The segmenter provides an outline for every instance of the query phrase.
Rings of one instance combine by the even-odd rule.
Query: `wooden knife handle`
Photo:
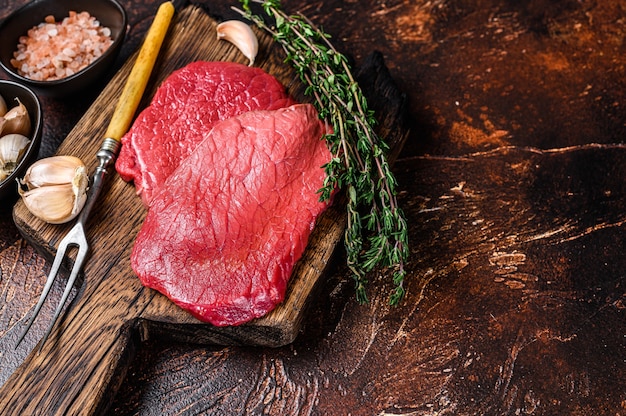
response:
[[[127,80],[105,134],[105,138],[111,138],[119,141],[124,134],[128,131],[136,110],[142,97],[161,47],[163,41],[168,30],[171,20],[175,10],[172,2],[164,2],[159,8],[138,55],[135,63]]]

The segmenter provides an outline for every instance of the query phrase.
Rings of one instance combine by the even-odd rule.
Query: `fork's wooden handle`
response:
[[[128,130],[149,79],[163,41],[168,30],[175,9],[171,2],[164,2],[159,8],[138,55],[135,63],[128,78],[106,132],[104,137],[114,139],[119,141]]]

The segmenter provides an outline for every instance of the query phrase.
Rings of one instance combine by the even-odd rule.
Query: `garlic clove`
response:
[[[1,94],[0,97],[0,117],[4,116],[8,110],[6,102],[2,96]],[[1,132],[1,128],[0,130]]]
[[[26,190],[19,186],[18,191],[25,205],[33,215],[46,222],[53,224],[59,224],[67,222],[75,218],[84,206],[87,199],[87,192],[89,181],[86,167],[79,158],[72,156],[54,156],[36,161],[28,170],[25,176],[19,183],[26,186]]]
[[[42,220],[52,224],[58,224],[66,222],[75,217],[77,213],[75,207],[75,196],[72,188],[72,184],[63,184],[38,188],[25,192],[20,192],[22,199],[24,203],[31,213]]]
[[[54,156],[39,160],[32,164],[26,172],[24,177],[20,183],[27,186],[29,190],[34,188],[52,185],[72,183],[76,177],[87,177],[86,168],[82,160],[74,156],[69,156],[62,155],[58,156]]]
[[[4,136],[0,137],[0,169],[6,176],[10,175],[17,166],[30,142],[29,138],[20,134],[9,134]]]
[[[242,21],[236,20],[228,20],[217,25],[217,38],[226,40],[232,43],[243,53],[245,57],[249,59],[249,66],[253,66],[258,50],[258,39],[250,26]]]
[[[26,135],[30,134],[31,126],[30,118],[26,107],[20,102],[18,98],[14,98],[19,104],[6,112],[3,117],[4,119],[4,123],[0,131],[0,135],[4,135],[16,133],[19,134]]]

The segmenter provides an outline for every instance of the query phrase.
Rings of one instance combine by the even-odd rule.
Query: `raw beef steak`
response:
[[[266,314],[283,300],[292,268],[303,252],[318,215],[325,209],[326,204],[319,201],[318,191],[322,186],[325,175],[322,165],[328,162],[331,156],[322,137],[327,130],[310,104],[299,104],[278,110],[248,112],[218,123],[206,138],[166,181],[154,198],[132,251],[131,264],[144,285],[156,289],[201,320],[220,326],[241,324]]]
[[[125,181],[134,181],[136,190],[147,207],[155,191],[193,149],[199,144],[216,122],[252,110],[272,110],[295,104],[286,94],[282,85],[272,76],[260,69],[230,62],[205,62],[199,61],[188,65],[172,73],[157,90],[150,105],[142,111],[127,134],[122,139],[122,147],[116,163],[116,170]]]

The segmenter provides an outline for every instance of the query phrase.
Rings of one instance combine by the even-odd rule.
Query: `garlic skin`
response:
[[[64,156],[55,156],[39,160],[31,165],[26,172],[24,178],[20,181],[22,185],[27,186],[29,190],[40,187],[70,183],[76,175],[76,170],[81,169],[81,176],[86,170],[85,165],[79,157],[62,155]]]
[[[36,161],[28,170],[23,179],[18,182],[29,190],[25,190],[20,187],[18,191],[25,205],[33,215],[48,223],[55,224],[65,223],[73,219],[80,213],[87,199],[87,192],[89,180],[86,167],[80,159],[72,156],[54,156]]]
[[[2,117],[5,122],[0,122],[1,127],[0,132],[0,137],[9,134],[20,134],[26,136],[30,134],[31,126],[31,121],[26,107],[20,102],[18,98],[14,98],[19,104],[7,111]]]
[[[13,171],[17,166],[27,148],[30,143],[30,139],[27,137],[20,134],[9,134],[4,136],[0,137],[0,181],[6,179]]]
[[[217,25],[217,38],[220,39],[226,40],[232,43],[243,53],[245,57],[249,59],[249,66],[253,66],[258,50],[258,40],[256,36],[249,25],[239,20],[228,20]]]
[[[0,95],[0,117],[4,116],[8,110],[6,102],[4,98]]]

